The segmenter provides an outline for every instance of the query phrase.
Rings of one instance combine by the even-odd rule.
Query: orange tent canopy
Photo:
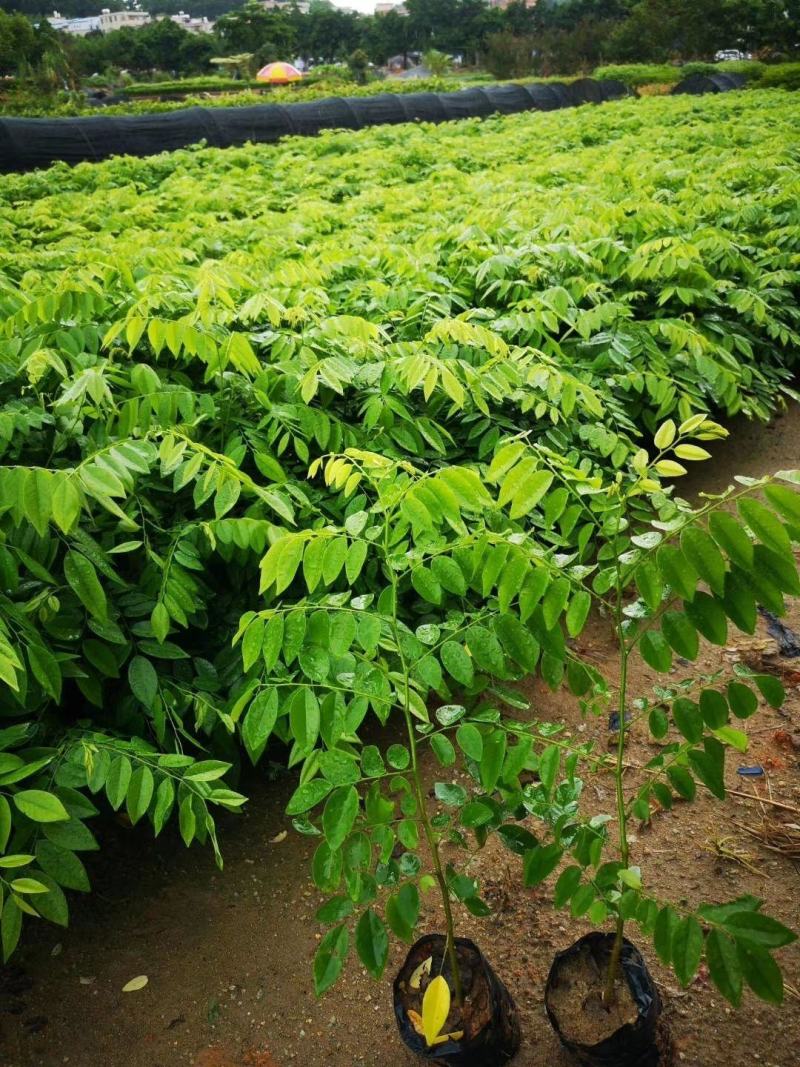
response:
[[[256,75],[256,80],[276,84],[285,84],[302,78],[302,73],[289,63],[283,62],[275,62],[265,65]]]

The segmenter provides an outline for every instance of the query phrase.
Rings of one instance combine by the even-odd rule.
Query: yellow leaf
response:
[[[414,969],[409,980],[409,986],[413,989],[419,989],[421,984],[421,980],[424,975],[430,974],[432,963],[432,956],[426,959]]]
[[[427,988],[423,998],[422,1013],[424,1036],[428,1046],[432,1046],[444,1026],[450,1010],[451,996],[448,984],[445,978],[440,975],[433,979]]]
[[[143,988],[147,985],[149,980],[147,976],[141,975],[132,979],[123,986],[122,992],[132,992],[137,991]]]

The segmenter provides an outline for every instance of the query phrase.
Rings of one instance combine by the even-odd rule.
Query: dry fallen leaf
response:
[[[424,1029],[421,1015],[413,1009],[409,1009],[407,1015],[415,1030],[420,1036],[424,1036]]]
[[[148,976],[141,975],[136,977],[135,977],[123,986],[122,992],[130,992],[137,991],[145,987],[149,981]]]
[[[449,1042],[450,1041],[460,1041],[464,1035],[464,1030],[459,1030],[437,1036],[432,1043],[432,1046]]]

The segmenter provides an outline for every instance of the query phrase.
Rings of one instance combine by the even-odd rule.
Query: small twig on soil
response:
[[[786,804],[769,798],[731,789],[726,790],[729,795],[735,796],[763,804],[767,804],[793,813],[800,816],[800,809],[795,806]]]
[[[800,862],[800,829],[795,826],[775,824],[769,825],[766,819],[761,828],[757,829],[742,823],[733,823],[738,827],[756,839],[764,847],[779,854],[793,862]]]

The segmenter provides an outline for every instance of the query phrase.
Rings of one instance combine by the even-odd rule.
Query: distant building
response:
[[[104,8],[99,15],[90,17],[66,19],[55,11],[48,21],[53,28],[59,31],[78,36],[84,36],[93,32],[107,33],[123,28],[136,28],[167,18],[181,26],[189,32],[198,34],[211,33],[215,23],[205,17],[193,17],[182,11],[172,15],[157,15],[153,18],[146,12],[138,10],[129,10],[114,12]]]
[[[214,22],[206,17],[193,17],[182,11],[177,12],[179,13],[168,16],[155,16],[157,20],[166,17],[189,32],[199,34],[212,33],[214,26]]]
[[[55,30],[77,36],[85,36],[91,33],[100,31],[100,16],[94,16],[68,19],[61,16],[56,10],[47,20]]]
[[[103,8],[100,15],[100,29],[102,33],[107,33],[124,28],[138,28],[147,24],[151,21],[150,13],[144,11],[136,10],[111,11]]]
[[[385,15],[392,12],[401,16],[408,16],[408,11],[403,3],[390,2],[390,0],[379,0],[375,7],[375,15]]]
[[[508,7],[512,0],[488,0],[489,7],[504,10]],[[537,0],[523,0],[525,7],[530,9],[536,6]]]

